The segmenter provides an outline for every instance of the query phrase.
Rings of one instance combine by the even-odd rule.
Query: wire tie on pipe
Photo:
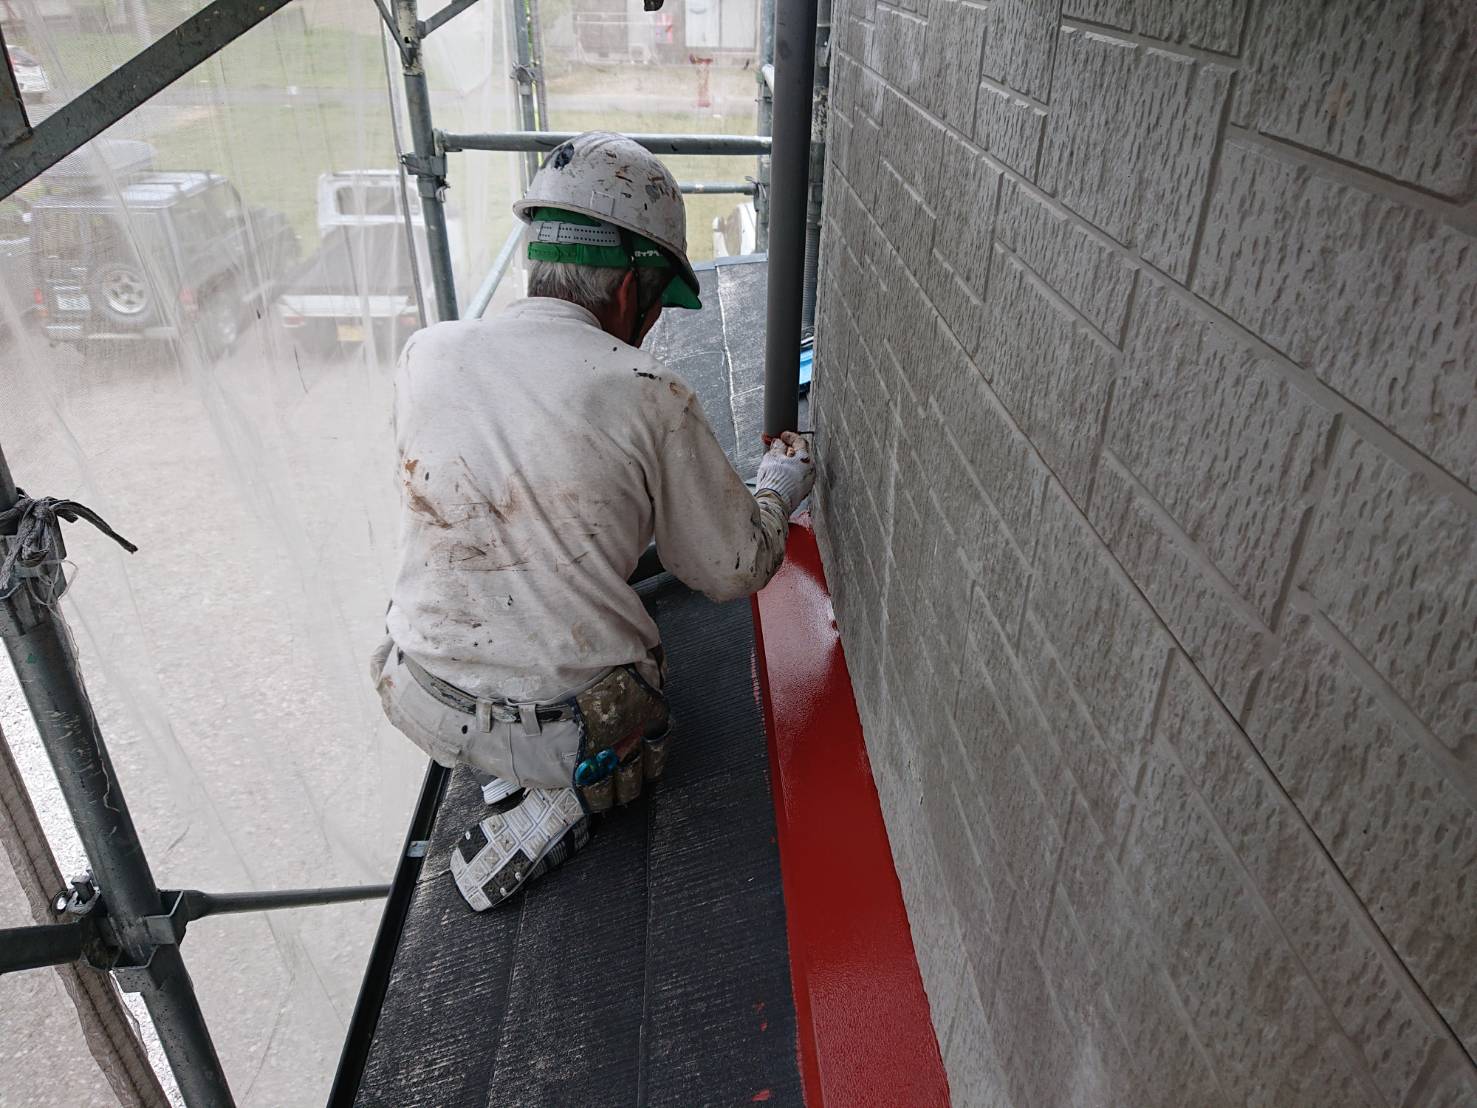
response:
[[[131,553],[137,552],[137,546],[113,530],[96,512],[73,500],[49,497],[31,498],[18,488],[16,504],[0,513],[0,543],[5,551],[0,563],[0,601],[17,593],[24,579],[45,577],[52,573],[67,555],[60,523],[86,521]]]

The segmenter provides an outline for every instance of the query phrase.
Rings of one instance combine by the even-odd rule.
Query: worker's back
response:
[[[590,815],[633,800],[664,771],[672,728],[656,626],[627,582],[646,543],[654,537],[664,565],[677,579],[719,601],[754,592],[769,580],[783,557],[788,519],[815,481],[806,442],[793,432],[782,433],[761,462],[753,495],[735,472],[688,386],[606,328],[639,344],[665,306],[700,309],[697,279],[687,258],[682,196],[669,171],[639,145],[620,136],[594,132],[560,144],[514,210],[529,223],[529,287],[544,294],[517,303],[493,322],[450,322],[423,332],[407,344],[396,378],[396,432],[401,503],[400,565],[384,638],[371,659],[371,672],[388,720],[441,764],[472,766],[489,809],[448,854],[448,868],[466,902],[479,912],[504,902],[526,883],[562,863],[589,840]]]
[[[605,334],[591,313],[564,301],[536,297],[516,303],[495,320],[445,323],[421,332],[408,344],[397,373],[395,411],[401,502],[400,563],[387,627],[398,646],[428,670],[470,692],[539,700],[568,690],[613,664],[644,663],[658,640],[656,628],[626,581],[654,531],[653,489],[661,479],[661,455],[674,428],[704,417],[691,391],[650,356]]]

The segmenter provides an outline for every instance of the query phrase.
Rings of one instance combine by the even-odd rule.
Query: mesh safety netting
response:
[[[390,374],[400,344],[435,309],[418,201],[397,170],[397,149],[410,145],[398,59],[369,0],[311,0],[286,7],[0,206],[0,439],[18,483],[29,492],[87,503],[140,548],[132,556],[89,527],[67,528],[70,590],[62,603],[118,774],[160,885],[227,891],[389,881],[425,764],[422,755],[383,721],[366,669],[381,630],[397,530],[390,419]],[[274,1107],[324,1102],[382,905],[369,903],[213,918],[192,926],[183,950],[238,1103]],[[629,1],[547,0],[533,9],[544,54],[545,124],[551,129],[753,133],[758,1],[691,0],[653,18]],[[7,0],[0,18],[32,117],[42,118],[202,6],[203,0]],[[51,970],[0,977],[0,1105],[116,1103],[85,1050]],[[460,132],[520,128],[506,3],[482,0],[426,41],[435,125]],[[465,307],[507,236],[525,162],[514,154],[453,155],[448,222],[460,303]],[[0,719],[64,874],[88,867],[9,666],[0,661]],[[690,197],[689,233],[694,259],[752,248],[752,215],[740,196]],[[679,180],[732,180],[754,175],[753,159],[672,158]],[[0,857],[0,927],[31,922]],[[516,263],[491,311],[521,289]]]

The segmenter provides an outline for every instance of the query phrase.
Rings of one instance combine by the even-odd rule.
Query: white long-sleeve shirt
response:
[[[719,601],[761,589],[782,561],[788,523],[777,498],[752,496],[727,459],[690,388],[653,357],[604,333],[592,313],[560,299],[530,298],[517,302],[493,320],[440,323],[414,335],[401,356],[395,383],[395,423],[401,503],[399,568],[386,627],[399,648],[432,673],[471,693],[520,700],[547,700],[576,687],[612,665],[635,663],[655,682],[658,630],[627,580],[653,535],[664,566],[682,581]]]

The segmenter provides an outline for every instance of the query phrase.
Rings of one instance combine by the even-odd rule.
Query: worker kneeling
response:
[[[718,601],[761,589],[783,560],[788,518],[814,484],[814,468],[804,439],[788,432],[764,455],[752,495],[721,449],[691,388],[639,347],[665,306],[700,308],[697,279],[686,256],[686,215],[678,185],[658,159],[624,136],[589,132],[554,149],[514,211],[528,223],[528,295],[493,320],[440,323],[413,336],[403,352],[395,383],[395,425],[401,492],[399,570],[373,675],[387,716],[441,765],[468,764],[482,780],[487,812],[452,851],[450,866],[460,891],[475,910],[490,908],[585,845],[591,815],[632,800],[662,772],[671,741],[659,631],[627,581],[652,537],[667,571]]]

